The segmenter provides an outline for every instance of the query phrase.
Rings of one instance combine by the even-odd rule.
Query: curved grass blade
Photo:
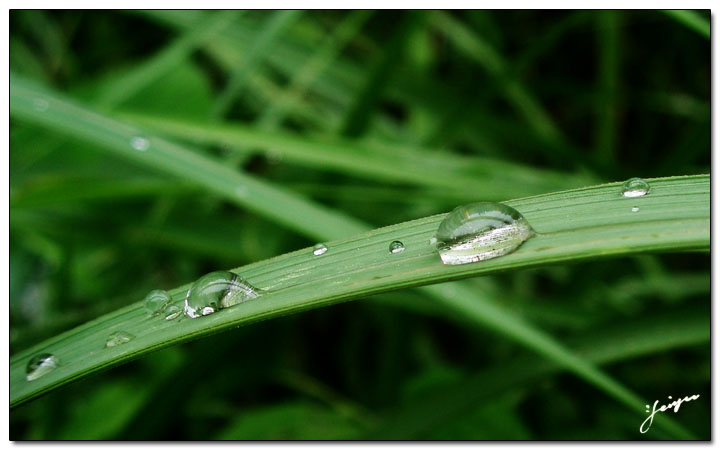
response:
[[[11,113],[13,117],[98,145],[100,149],[109,151],[135,162],[192,182],[236,204],[247,208],[301,233],[320,239],[335,238],[367,229],[365,225],[346,215],[306,201],[299,195],[266,184],[249,175],[235,171],[208,157],[158,137],[149,135],[140,129],[93,112],[18,76],[13,76],[11,83]],[[39,97],[49,103],[48,109],[40,114],[34,107],[34,103]],[[133,139],[141,138],[139,149],[133,146]]]
[[[313,256],[311,249],[304,249],[239,268],[237,272],[258,288],[272,290],[260,298],[197,320],[187,320],[177,323],[147,316],[140,303],[133,304],[48,340],[11,358],[11,405],[16,405],[69,382],[161,348],[244,324],[392,290],[553,263],[653,251],[681,251],[709,249],[709,176],[689,176],[650,180],[653,193],[640,199],[625,199],[620,194],[620,182],[506,202],[521,212],[540,234],[527,241],[515,253],[476,264],[446,266],[441,263],[433,246],[429,243],[444,215],[437,215],[367,232],[348,238],[327,242],[329,250],[321,257]],[[25,366],[29,357],[39,352],[49,352],[57,355],[63,363],[58,369],[31,383],[25,381]],[[138,336],[132,342],[109,349],[102,348],[107,334],[120,329]],[[554,358],[568,364],[588,380],[597,377],[555,350]],[[388,243],[401,238],[407,250],[398,254],[389,254]],[[174,301],[182,301],[187,285],[171,290]],[[631,206],[641,203],[642,213],[631,213]],[[515,337],[528,331],[516,324]],[[504,323],[502,318],[493,325],[497,329]],[[482,318],[487,325],[494,319]]]

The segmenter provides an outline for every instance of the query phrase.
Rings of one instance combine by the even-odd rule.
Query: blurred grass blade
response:
[[[320,239],[330,237],[336,238],[347,235],[349,231],[356,233],[367,228],[354,219],[319,205],[305,201],[301,196],[266,184],[252,176],[233,170],[207,157],[163,139],[149,135],[137,128],[95,113],[71,102],[18,76],[12,76],[11,87],[11,117],[49,128],[59,133],[77,138],[98,145],[98,150],[112,152],[137,163],[191,182],[232,202],[271,219],[309,237]],[[49,103],[48,110],[38,113],[33,104],[39,98]],[[141,151],[133,148],[132,141],[137,138],[144,139]]]
[[[140,302],[133,304],[48,340],[11,358],[11,405],[19,404],[66,383],[157,349],[243,324],[391,290],[552,263],[652,251],[687,251],[709,249],[709,176],[691,176],[649,180],[653,193],[640,199],[625,199],[620,194],[620,183],[615,183],[506,202],[521,212],[540,234],[527,241],[514,253],[477,264],[446,266],[440,262],[435,247],[429,243],[444,215],[437,215],[375,230],[344,239],[327,242],[329,250],[322,258],[313,257],[311,249],[304,249],[239,268],[237,272],[258,288],[273,290],[256,301],[251,301],[198,320],[187,320],[177,323],[147,316]],[[56,370],[31,383],[25,381],[25,366],[29,357],[39,352],[51,352],[65,362]],[[585,378],[596,381],[621,398],[624,394],[542,341],[534,347],[568,366]],[[137,339],[116,348],[102,349],[108,332],[118,329],[137,335]],[[401,238],[407,250],[398,254],[388,253],[388,242]],[[516,324],[512,334],[527,344],[528,331]],[[187,285],[171,290],[174,301],[182,301]],[[505,321],[493,317],[481,320],[498,330]],[[629,207],[642,203],[642,213],[632,213]]]
[[[265,132],[237,124],[208,124],[135,114],[125,114],[125,118],[146,128],[198,143],[219,145],[230,144],[234,147],[272,150],[288,162],[322,170],[333,170],[342,173],[348,173],[375,181],[401,182],[465,193],[463,198],[476,198],[481,195],[486,199],[502,199],[512,196],[517,197],[570,188],[596,181],[592,177],[527,167],[491,158],[467,157],[404,145],[387,143],[354,141],[336,138],[320,138],[302,137],[283,132]],[[439,166],[447,176],[437,176]]]
[[[619,401],[640,415],[646,402],[634,393],[597,368],[590,362],[568,349],[549,335],[531,325],[515,314],[510,313],[476,292],[473,288],[456,283],[442,285],[426,286],[421,289],[431,292],[435,298],[442,300],[443,305],[449,306],[474,322],[485,326],[533,350],[559,366],[569,370]],[[676,436],[687,439],[693,437],[687,431],[673,423],[669,423],[664,426]]]
[[[519,385],[536,385],[539,378],[557,372],[562,366],[549,360],[536,357],[520,358],[502,366],[479,372],[462,382],[437,391],[419,401],[409,403],[387,415],[381,426],[365,438],[376,439],[421,438],[422,433],[463,414],[468,410]],[[574,337],[563,343],[575,354],[589,363],[602,365],[707,342],[710,338],[710,318],[706,311],[698,308],[691,308],[672,314],[659,314],[589,331]],[[680,431],[680,436],[689,437],[687,432]],[[639,414],[645,409],[635,408]]]
[[[407,11],[402,20],[385,46],[383,46],[382,54],[369,71],[363,84],[357,93],[345,117],[340,134],[349,137],[355,137],[363,135],[369,126],[373,110],[383,94],[386,87],[391,82],[391,76],[397,71],[391,70],[403,60],[407,42],[416,28],[424,21],[425,11]]]
[[[615,159],[615,149],[617,142],[617,120],[619,109],[619,89],[621,52],[620,17],[620,12],[607,10],[597,12],[597,40],[599,48],[598,55],[598,85],[598,118],[596,124],[596,154],[599,165],[607,169],[611,169]]]
[[[298,70],[289,84],[286,95],[280,97],[278,101],[271,104],[264,110],[259,121],[260,127],[271,129],[280,124],[288,111],[292,111],[307,90],[316,80],[319,74],[331,64],[340,54],[344,46],[358,33],[360,29],[374,12],[366,10],[348,12],[344,21],[339,24],[317,52],[303,67]]]
[[[507,64],[501,54],[474,33],[466,26],[446,13],[437,11],[433,16],[432,24],[438,32],[446,36],[462,52],[479,63],[500,85],[509,101],[526,120],[536,133],[549,142],[558,143],[564,139],[560,130],[542,106],[519,82],[511,77]]]
[[[219,32],[228,26],[231,22],[243,13],[239,11],[221,11],[216,13],[211,13],[208,18],[203,21],[190,31],[184,32],[182,36],[146,61],[136,67],[128,74],[109,85],[104,87],[102,93],[95,104],[102,109],[108,109],[120,104],[134,95],[153,82],[174,69],[197,48],[201,47],[211,40],[217,38]]]
[[[689,10],[663,10],[664,13],[673,19],[698,33],[703,36],[709,39],[711,36],[711,26],[710,22],[701,16],[695,11]]]
[[[253,41],[252,45],[238,65],[230,75],[228,82],[216,101],[213,113],[216,117],[224,116],[245,85],[247,78],[254,72],[276,40],[288,27],[302,15],[303,11],[299,10],[280,10],[272,13],[263,26],[263,30]]]

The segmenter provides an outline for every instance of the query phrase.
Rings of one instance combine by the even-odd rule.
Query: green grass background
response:
[[[211,12],[189,11],[114,12],[14,10],[10,12],[11,87],[34,85],[191,148],[212,163],[183,172],[173,158],[144,160],[75,137],[97,133],[92,121],[76,112],[50,128],[13,116],[10,137],[10,354],[143,298],[147,290],[185,285],[206,272],[240,266],[306,247],[325,237],[347,237],[336,230],[365,230],[365,222],[378,227],[445,212],[467,201],[512,199],[629,178],[710,173],[710,48],[708,12],[612,11],[463,11],[457,12],[285,11]],[[10,411],[10,439],[662,439],[675,437],[657,426],[644,436],[637,432],[642,419],[592,384],[558,369],[503,334],[448,311],[421,290],[403,290],[258,323],[178,345],[64,387]],[[583,262],[499,274],[435,288],[481,293],[509,315],[543,330],[650,403],[668,396],[702,395],[671,416],[700,440],[710,438],[709,253],[670,253]],[[231,202],[235,181],[250,187]]]

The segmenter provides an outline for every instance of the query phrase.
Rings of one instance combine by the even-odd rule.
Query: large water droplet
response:
[[[182,314],[183,310],[183,309],[176,305],[170,305],[165,312],[166,312],[165,320],[173,320],[180,316]]]
[[[130,341],[136,337],[129,333],[122,331],[117,331],[110,334],[106,340],[105,347],[112,347],[124,344]]]
[[[172,299],[170,295],[167,291],[161,290],[153,290],[147,294],[144,300],[144,306],[148,313],[152,315],[156,315],[163,311]]]
[[[150,146],[150,142],[145,138],[138,136],[136,136],[131,139],[130,143],[132,147],[136,150],[141,151],[146,151]]]
[[[622,196],[630,198],[643,196],[649,193],[650,188],[649,184],[644,180],[640,178],[630,178],[623,184],[622,189]]]
[[[313,251],[313,255],[318,256],[319,256],[327,252],[328,248],[324,244],[320,243],[316,244]]]
[[[214,313],[219,310],[259,297],[260,295],[256,289],[236,274],[226,271],[217,271],[205,275],[198,279],[189,289],[185,301],[185,315],[191,318],[196,318]]]
[[[453,265],[472,263],[498,257],[509,253],[513,251],[535,233],[525,218],[515,209],[503,204],[492,202],[479,202],[457,207],[442,221],[436,234],[438,252],[444,264]]]
[[[58,367],[59,363],[59,359],[55,356],[49,353],[42,353],[37,355],[36,355],[30,359],[26,367],[26,378],[28,381],[32,381],[52,371]]]
[[[389,247],[389,251],[392,255],[393,254],[399,253],[405,250],[405,248],[404,244],[400,241],[394,241],[390,243]]]

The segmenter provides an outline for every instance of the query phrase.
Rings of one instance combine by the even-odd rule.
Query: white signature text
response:
[[[672,409],[674,406],[674,412],[678,412],[680,406],[683,402],[687,402],[698,399],[701,395],[693,395],[689,397],[679,398],[666,405],[663,405],[658,408],[657,406],[660,400],[656,400],[652,408],[652,412],[650,409],[650,405],[646,405],[646,413],[651,413],[646,419],[640,426],[640,433],[646,433],[649,429],[652,424],[653,420],[656,413],[661,412]],[[672,400],[671,395],[667,398]]]

